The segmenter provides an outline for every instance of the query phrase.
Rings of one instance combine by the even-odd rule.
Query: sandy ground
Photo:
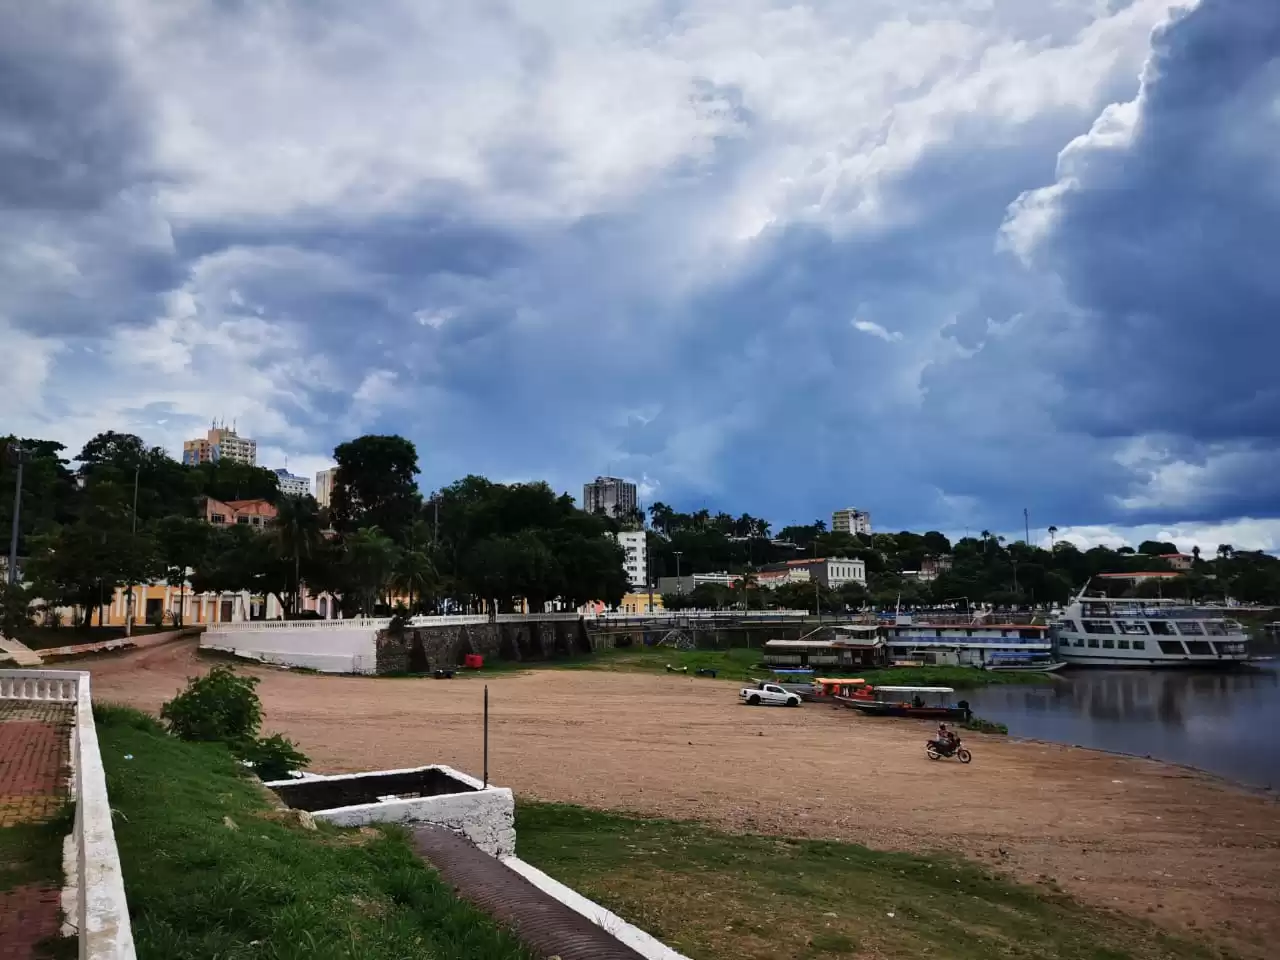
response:
[[[958,851],[1027,881],[1053,880],[1079,899],[1208,936],[1249,956],[1273,955],[1265,945],[1280,942],[1280,803],[1180,767],[1066,747],[966,734],[976,759],[970,766],[927,760],[923,745],[932,727],[911,721],[871,720],[825,705],[807,704],[799,709],[743,707],[732,685],[704,679],[566,670],[501,676],[488,680],[491,701],[490,780],[525,796],[712,823],[729,830],[842,839],[886,849]],[[480,775],[482,683],[474,678],[451,681],[327,677],[257,668],[268,730],[293,736],[321,773],[393,768],[440,762]],[[207,665],[185,641],[81,664],[92,672],[94,697],[154,710]]]

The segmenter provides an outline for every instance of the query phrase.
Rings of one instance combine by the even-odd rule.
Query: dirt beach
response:
[[[908,721],[872,720],[816,703],[793,709],[740,707],[731,684],[704,679],[586,671],[546,671],[491,678],[490,779],[524,796],[711,823],[730,830],[850,840],[878,848],[960,852],[1026,881],[1054,882],[1082,901],[1135,914],[1227,944],[1245,955],[1263,957],[1280,937],[1280,803],[1181,767],[1067,747],[966,734],[976,759],[970,766],[927,760],[923,747],[931,727]],[[296,738],[318,772],[382,769],[441,762],[480,774],[482,683],[474,678],[447,681],[332,677],[257,668],[268,729]],[[185,641],[77,665],[92,671],[94,698],[154,710],[208,663]]]

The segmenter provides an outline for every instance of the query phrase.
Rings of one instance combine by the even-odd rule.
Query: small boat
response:
[[[835,700],[845,706],[871,716],[905,717],[921,719],[966,720],[972,715],[968,702],[963,700],[952,704],[947,698],[956,691],[948,687],[901,686],[866,686],[849,696],[835,696]]]
[[[987,663],[982,668],[988,671],[1031,673],[1051,673],[1059,670],[1066,666],[1065,661],[1009,659],[1005,660],[998,659]]]

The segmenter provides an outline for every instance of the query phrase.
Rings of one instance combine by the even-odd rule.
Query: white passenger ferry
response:
[[[1170,666],[1195,667],[1239,663],[1248,659],[1248,638],[1241,624],[1222,615],[1222,611],[1190,606],[1180,600],[1116,599],[1085,596],[1083,592],[1064,611],[1054,625],[1058,658],[1072,665],[1161,667]]]

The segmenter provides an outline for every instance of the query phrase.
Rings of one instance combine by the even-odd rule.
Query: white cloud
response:
[[[899,331],[890,331],[881,325],[873,321],[857,319],[852,321],[852,325],[856,330],[889,342],[897,342],[903,340],[903,334]]]

